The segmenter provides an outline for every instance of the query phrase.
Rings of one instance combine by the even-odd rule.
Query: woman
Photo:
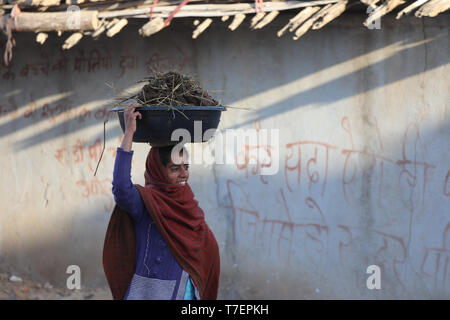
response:
[[[112,188],[116,204],[112,214],[106,235],[103,253],[103,263],[106,276],[114,299],[217,299],[220,265],[219,251],[215,237],[204,220],[204,214],[187,182],[189,177],[189,168],[186,149],[182,149],[179,154],[171,156],[172,147],[151,147],[146,162],[145,187],[131,184],[132,139],[136,128],[136,119],[143,116],[132,106],[124,111],[125,131],[121,146],[117,150],[114,169]]]

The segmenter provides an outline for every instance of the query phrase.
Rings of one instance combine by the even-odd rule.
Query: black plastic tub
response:
[[[226,111],[226,108],[222,106],[175,106],[171,107],[163,106],[143,106],[135,108],[135,111],[139,111],[142,115],[142,119],[137,118],[136,124],[137,128],[133,138],[133,142],[150,143],[151,146],[161,146],[174,145],[182,141],[191,143],[208,141],[211,136],[210,134],[204,135],[207,130],[212,129],[217,129],[220,119],[222,111]],[[172,133],[177,129],[186,129],[189,133],[190,139],[186,141],[186,136],[174,141],[172,139]],[[125,131],[124,117],[124,112],[117,112],[122,130]],[[201,124],[201,135],[199,134],[200,130],[195,135],[194,128],[195,121],[198,129]]]

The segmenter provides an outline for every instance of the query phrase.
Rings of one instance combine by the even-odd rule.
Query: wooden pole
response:
[[[61,0],[20,0],[16,2],[18,3],[18,5],[22,7],[25,6],[31,6],[33,7],[42,6],[46,7],[51,6],[56,6],[60,5]]]
[[[18,31],[46,32],[51,31],[70,31],[81,30],[79,31],[93,30],[97,29],[99,23],[98,16],[98,11],[78,11],[76,12],[53,12],[35,13],[21,12],[15,20],[15,30]]]

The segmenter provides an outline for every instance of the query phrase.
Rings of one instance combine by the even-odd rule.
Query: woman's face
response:
[[[173,159],[169,160],[169,162],[166,166],[166,171],[169,183],[173,184],[177,184],[184,185],[188,181],[189,175],[189,165],[185,156],[181,153]]]

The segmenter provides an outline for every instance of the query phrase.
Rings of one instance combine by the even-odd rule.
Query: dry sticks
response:
[[[205,91],[201,86],[199,82],[187,76],[174,72],[160,73],[162,72],[152,72],[151,75],[137,82],[145,84],[138,93],[131,94],[126,97],[120,97],[116,99],[119,104],[129,100],[136,99],[141,105],[164,106],[169,106],[178,105],[185,106],[189,105],[194,106],[215,106],[220,104]]]

